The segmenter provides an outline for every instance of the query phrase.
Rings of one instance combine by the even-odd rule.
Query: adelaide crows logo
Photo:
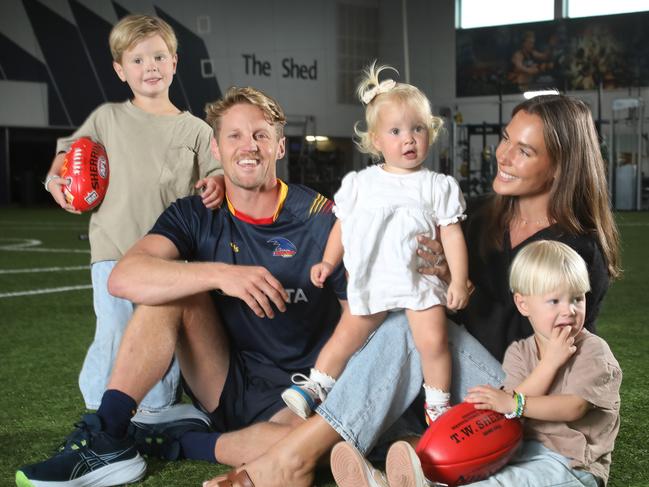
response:
[[[274,245],[273,256],[277,256],[287,258],[294,256],[296,254],[297,250],[296,246],[292,242],[287,239],[283,237],[274,237],[266,242]]]

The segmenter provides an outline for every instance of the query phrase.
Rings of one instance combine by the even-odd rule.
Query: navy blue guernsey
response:
[[[226,206],[215,210],[206,209],[198,195],[179,199],[160,216],[150,233],[161,235],[171,240],[177,248],[181,258],[190,262],[221,262],[226,264],[263,266],[283,285],[289,295],[286,312],[276,312],[274,319],[258,318],[242,300],[215,292],[211,293],[220,316],[229,335],[231,346],[260,364],[272,365],[288,372],[304,371],[313,365],[320,350],[331,334],[340,316],[339,298],[346,299],[346,281],[342,264],[336,269],[322,290],[312,285],[309,274],[311,266],[320,261],[335,217],[331,211],[332,202],[314,191],[300,185],[290,185],[282,208],[274,222],[267,224],[253,224],[236,217]]]

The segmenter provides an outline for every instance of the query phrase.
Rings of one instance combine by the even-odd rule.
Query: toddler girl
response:
[[[449,407],[451,360],[447,344],[445,304],[451,310],[463,308],[468,302],[467,276],[468,257],[460,222],[464,217],[465,204],[458,184],[452,177],[435,173],[422,166],[441,125],[441,120],[432,114],[429,100],[417,87],[387,79],[379,83],[379,72],[390,68],[372,63],[356,91],[366,107],[367,132],[355,127],[358,149],[384,162],[345,176],[334,198],[337,221],[330,234],[322,261],[311,268],[311,279],[314,285],[322,287],[326,279],[343,259],[348,274],[347,301],[342,303],[343,313],[334,333],[322,350],[308,378],[300,374],[293,377],[294,385],[281,395],[291,411],[306,418],[325,397],[355,351],[359,349],[391,310],[405,310],[422,363],[426,401],[426,421],[433,421]],[[417,254],[417,237],[424,234],[435,239],[437,228],[452,277],[449,286],[437,277],[420,274]]]

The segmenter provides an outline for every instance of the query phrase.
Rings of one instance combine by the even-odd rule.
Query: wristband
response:
[[[520,393],[516,393],[517,397],[517,401],[516,418],[520,418],[523,414],[526,400],[524,393]]]
[[[51,174],[52,175],[48,175],[43,183],[46,191],[49,192],[48,186],[51,181],[55,179],[60,179],[60,177],[59,175]]]
[[[504,415],[506,419],[512,419],[519,418],[523,415],[525,406],[526,399],[524,394],[514,391],[512,395],[516,401],[516,406],[514,410],[510,413]]]

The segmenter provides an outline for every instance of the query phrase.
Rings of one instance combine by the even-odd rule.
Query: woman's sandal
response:
[[[217,483],[217,487],[255,487],[246,470],[244,469],[237,472],[233,470],[229,472],[225,478]]]

